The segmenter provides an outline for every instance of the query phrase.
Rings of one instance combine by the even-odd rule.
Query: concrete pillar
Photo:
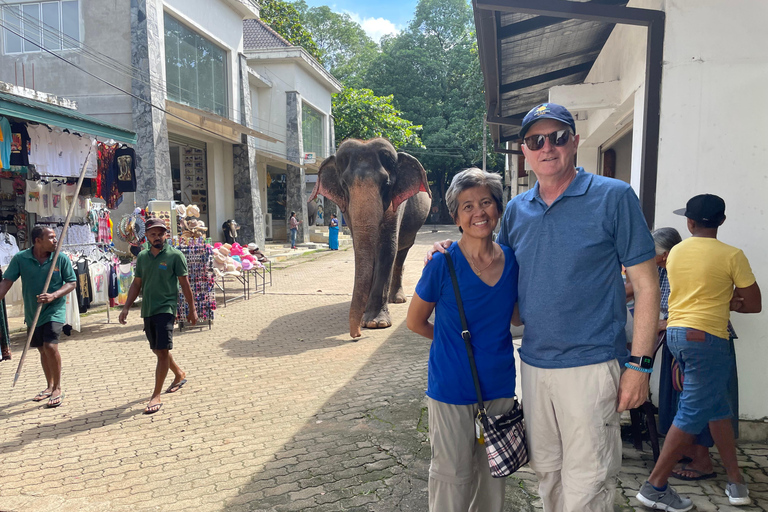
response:
[[[302,125],[302,106],[301,95],[295,91],[288,91],[286,95],[286,156],[288,160],[298,165],[286,165],[286,228],[290,238],[290,230],[288,223],[291,211],[295,211],[297,219],[301,221],[296,238],[297,243],[309,243],[309,235],[305,170],[299,166],[304,153],[303,148]]]
[[[153,107],[146,102],[165,108],[166,92],[163,83],[163,66],[165,57],[162,2],[158,0],[131,0],[131,64],[142,72],[143,76],[151,76],[154,86],[144,83],[136,79],[132,79],[132,92],[145,102],[132,98],[133,127],[138,137],[136,147],[136,161],[137,189],[135,198],[137,205],[145,206],[150,199],[173,200],[171,167],[168,140],[168,132],[165,113]]]
[[[341,213],[337,205],[327,198],[324,198],[324,214],[323,221],[325,226],[329,226],[331,217],[331,214],[335,213],[340,222],[341,217]],[[329,155],[335,155],[336,151],[335,134],[335,124],[333,115],[328,115],[329,151]]]
[[[253,136],[242,135],[242,144],[233,144],[233,163],[235,210],[235,220],[240,224],[239,239],[246,243],[255,242],[259,247],[263,247],[265,242],[264,223],[256,157],[256,140]],[[246,59],[244,55],[239,55],[240,105],[241,118],[239,123],[251,127],[252,111]]]

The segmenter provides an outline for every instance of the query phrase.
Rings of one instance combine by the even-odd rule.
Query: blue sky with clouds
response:
[[[310,7],[328,5],[333,11],[348,14],[361,25],[364,30],[377,42],[384,35],[398,32],[404,28],[412,18],[418,0],[390,0],[386,1],[378,0],[305,0]]]

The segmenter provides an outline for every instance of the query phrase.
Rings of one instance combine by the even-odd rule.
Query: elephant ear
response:
[[[391,193],[391,198],[392,209],[396,211],[400,204],[420,192],[426,192],[431,199],[431,192],[429,188],[426,172],[420,163],[415,157],[403,152],[398,153],[396,178]]]
[[[337,205],[341,208],[342,213],[346,213],[347,207],[347,203],[346,196],[341,186],[340,176],[336,164],[336,158],[332,155],[323,161],[319,170],[316,183],[308,201],[314,200],[319,194],[327,198]]]

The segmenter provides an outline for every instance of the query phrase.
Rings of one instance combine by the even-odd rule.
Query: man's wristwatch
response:
[[[629,362],[640,367],[644,369],[652,369],[654,361],[652,357],[646,356],[630,356]]]

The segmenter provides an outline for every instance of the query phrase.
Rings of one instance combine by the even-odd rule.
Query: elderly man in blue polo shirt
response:
[[[526,114],[521,131],[522,149],[538,180],[533,189],[509,201],[496,242],[513,247],[520,269],[518,286],[520,321],[526,326],[521,347],[521,383],[531,466],[537,475],[545,512],[612,512],[617,475],[621,464],[619,412],[641,405],[647,398],[659,310],[658,275],[654,263],[655,247],[635,193],[626,182],[595,175],[573,165],[579,141],[572,115],[560,105],[545,102]],[[623,265],[636,291],[632,354],[627,350],[625,331],[626,303],[621,271]]]

